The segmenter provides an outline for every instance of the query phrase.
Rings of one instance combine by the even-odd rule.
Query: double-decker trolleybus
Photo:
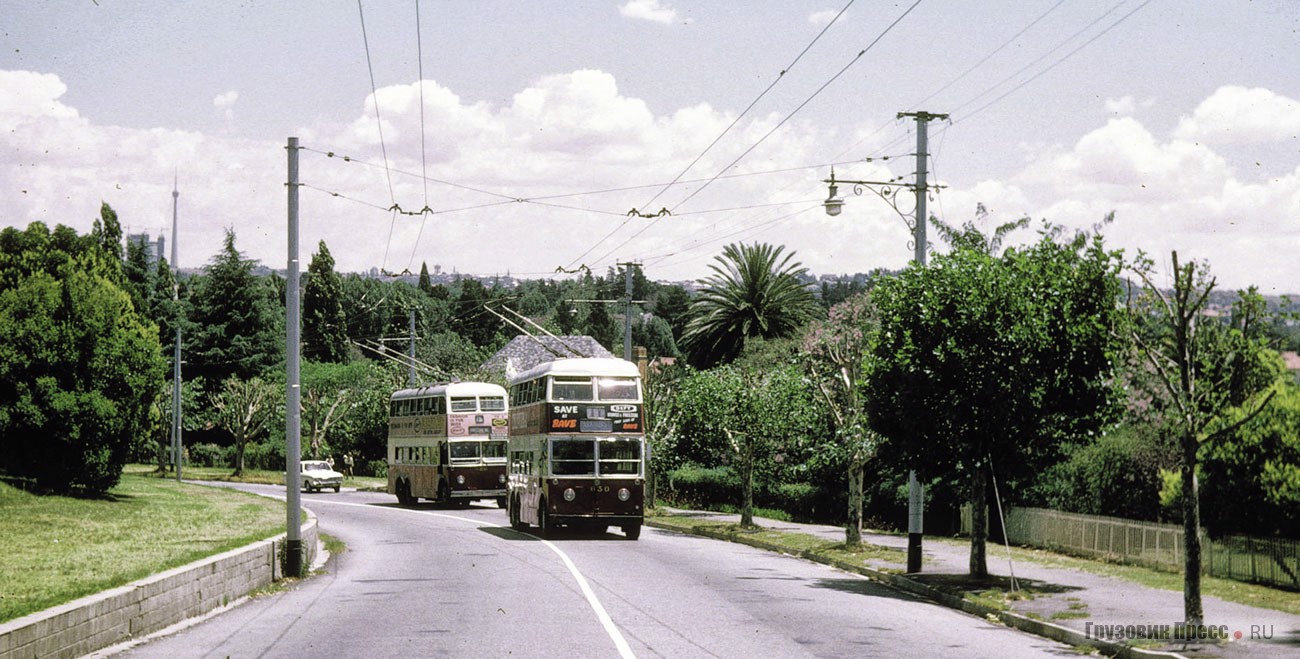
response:
[[[499,506],[504,507],[506,491],[506,446],[508,438],[508,407],[506,390],[500,385],[477,382],[458,382],[396,391],[391,397],[387,452],[389,493],[395,494],[401,504],[409,505],[422,498],[442,502],[452,501],[464,505],[475,499],[495,499]]]
[[[511,380],[508,499],[507,507],[512,528],[523,529],[535,524],[544,536],[553,527],[569,526],[603,530],[610,526],[620,526],[628,539],[638,539],[644,518],[645,448],[641,377],[634,363],[608,358],[574,358],[542,363]]]

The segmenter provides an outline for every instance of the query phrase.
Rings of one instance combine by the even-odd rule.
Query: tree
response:
[[[816,303],[813,295],[799,278],[807,273],[800,263],[792,261],[794,253],[782,256],[783,248],[760,243],[752,245],[729,244],[710,266],[713,274],[699,282],[704,286],[690,306],[689,318],[681,342],[694,366],[706,367],[734,360],[743,349],[746,341],[752,338],[789,337],[813,316]]]
[[[420,274],[418,280],[417,288],[427,295],[431,295],[433,290],[432,282],[428,271],[427,262],[422,262]]]
[[[302,349],[304,358],[323,362],[340,363],[348,359],[348,340],[346,322],[342,304],[342,281],[334,269],[335,263],[323,239],[308,267],[308,273],[302,299]]]
[[[1129,302],[1135,321],[1132,336],[1168,394],[1180,454],[1181,504],[1184,532],[1184,619],[1190,626],[1204,623],[1200,589],[1201,557],[1201,532],[1197,474],[1198,455],[1202,444],[1229,435],[1258,415],[1277,391],[1260,359],[1264,345],[1251,336],[1259,307],[1250,303],[1238,309],[1241,313],[1234,326],[1206,318],[1206,303],[1216,283],[1207,268],[1192,261],[1180,265],[1176,251],[1171,254],[1175,287],[1168,295],[1152,282],[1152,260],[1140,256],[1133,269],[1144,284],[1143,294]],[[1244,407],[1248,410],[1230,422],[1226,420],[1233,407]]]
[[[1124,324],[1118,280],[1119,254],[1106,251],[1100,233],[1080,233],[1066,240],[1059,229],[1047,226],[1036,244],[995,256],[1005,232],[999,229],[990,239],[970,225],[947,232],[954,251],[938,256],[931,267],[912,266],[896,277],[883,279],[872,293],[881,323],[878,338],[869,353],[865,398],[869,424],[900,449],[909,466],[924,474],[950,474],[965,478],[973,514],[970,573],[977,578],[986,577],[986,488],[991,470],[1004,481],[1023,479],[1056,460],[1066,443],[1094,432],[1112,420],[1117,398],[1111,366],[1123,347],[1119,337]]]
[[[148,427],[149,412],[164,370],[155,327],[135,314],[128,295],[107,279],[69,266],[58,276],[45,272],[35,272],[16,286],[0,291],[0,470],[15,477],[32,479],[39,488],[63,492],[78,488],[101,494],[117,484],[137,434]]]
[[[218,426],[230,432],[235,441],[236,455],[233,476],[243,475],[245,450],[248,442],[257,438],[265,430],[267,422],[275,410],[276,388],[257,377],[246,380],[233,377],[226,380],[220,393],[212,399]]]
[[[830,308],[828,320],[813,322],[804,333],[802,344],[806,369],[833,419],[840,459],[846,464],[849,487],[846,529],[846,545],[861,545],[864,467],[875,456],[879,438],[867,424],[862,398],[861,376],[868,348],[879,326],[869,296],[862,293]]]
[[[302,379],[304,388],[301,404],[303,425],[308,437],[308,455],[313,459],[320,459],[329,453],[326,438],[331,428],[353,411],[358,397],[356,387],[365,381],[364,365],[355,366],[320,363],[308,363]]]
[[[283,317],[274,298],[270,282],[253,274],[254,262],[244,258],[236,248],[234,231],[227,229],[222,250],[205,269],[205,275],[194,292],[192,322],[196,330],[188,333],[187,361],[192,364],[190,376],[198,376],[218,385],[230,376],[246,380],[260,374],[283,359]]]

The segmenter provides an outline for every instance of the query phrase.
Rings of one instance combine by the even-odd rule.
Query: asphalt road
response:
[[[303,504],[318,516],[321,531],[347,544],[318,574],[289,588],[251,599],[191,626],[120,652],[120,657],[553,657],[659,657],[1078,656],[1068,647],[922,601],[832,568],[735,544],[645,528],[639,541],[628,541],[620,534],[559,534],[547,541],[508,529],[505,510],[477,505],[464,509],[420,505],[401,508],[389,494],[348,492],[303,495]],[[249,486],[241,488],[283,498],[283,488]]]

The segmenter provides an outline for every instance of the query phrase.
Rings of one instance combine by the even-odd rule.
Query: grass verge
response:
[[[13,619],[276,535],[284,530],[284,504],[251,494],[184,483],[144,475],[128,469],[119,483],[106,497],[97,499],[33,495],[0,483],[0,569],[0,621]]]
[[[773,549],[794,555],[817,554],[832,560],[873,567],[887,572],[902,572],[902,569],[881,565],[882,563],[906,564],[906,553],[896,549],[865,543],[857,547],[850,547],[846,543],[831,541],[807,534],[761,529],[744,528],[737,524],[713,521],[703,521],[696,517],[659,513],[651,515],[659,527],[733,540],[739,537],[762,543]]]
[[[1092,560],[1038,549],[1011,546],[1012,560],[1034,563],[1038,565],[1083,571],[1093,574],[1118,578],[1153,588],[1177,592],[1183,592],[1183,577],[1180,573],[1167,572],[1139,566]],[[1202,594],[1241,604],[1275,610],[1300,616],[1300,598],[1293,592],[1260,585],[1206,576],[1201,579]],[[959,544],[964,547],[969,547],[969,540],[926,536],[926,542],[934,541]],[[1005,548],[1001,545],[989,544],[990,565],[996,548],[996,555],[1005,556]]]
[[[192,480],[283,485],[285,481],[285,473],[278,471],[246,469],[240,477],[232,476],[232,469],[228,467],[203,467],[185,466],[182,472],[182,477],[187,480]],[[361,476],[345,476],[343,487],[353,487],[359,489],[377,489],[382,490],[387,487],[387,479]],[[159,473],[155,465],[134,464],[125,466],[124,473],[162,479],[175,479],[174,472]]]

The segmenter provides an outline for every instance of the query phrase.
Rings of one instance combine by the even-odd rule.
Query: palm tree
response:
[[[733,244],[727,245],[709,268],[715,273],[699,281],[703,287],[698,296],[690,305],[687,322],[682,338],[692,364],[702,368],[733,361],[743,350],[749,338],[767,339],[791,336],[814,315],[816,304],[813,294],[799,278],[807,273],[800,262],[791,263],[794,253],[782,255],[784,247],[760,243],[751,245]]]

